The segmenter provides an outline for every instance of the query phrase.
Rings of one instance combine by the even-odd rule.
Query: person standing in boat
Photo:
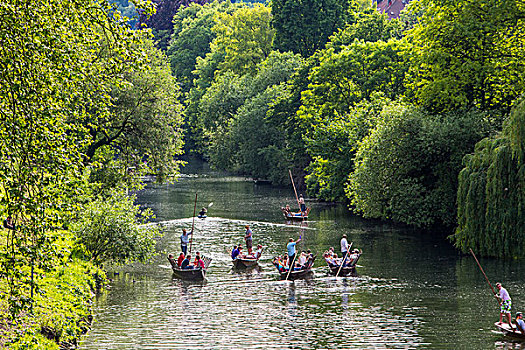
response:
[[[192,232],[187,233],[186,229],[182,229],[182,234],[180,238],[181,240],[181,249],[185,256],[187,253],[187,246],[189,242],[189,235],[193,234],[192,233]]]
[[[248,255],[252,254],[253,239],[252,234],[252,230],[251,230],[249,225],[246,225],[245,228],[246,228],[245,239],[246,244],[248,253]]]
[[[304,216],[307,210],[305,203],[305,201],[302,194],[300,194],[299,199],[300,209],[303,214]]]
[[[496,285],[500,293],[496,296],[499,300],[500,304],[500,315],[499,324],[502,324],[503,316],[506,315],[510,327],[512,328],[511,313],[511,299],[509,294],[506,289],[502,287],[501,283],[497,283]]]
[[[340,242],[341,251],[342,255],[342,260],[343,258],[342,264],[344,264],[347,256],[349,245],[348,246],[347,235],[345,234],[344,233]]]
[[[525,322],[523,321],[523,317],[521,312],[517,312],[516,315],[516,319],[517,329],[523,334],[525,334]]]
[[[291,238],[289,239],[289,243],[287,244],[288,262],[290,268],[292,268],[292,264],[294,263],[296,252],[296,244],[300,242],[302,238],[301,239],[301,235],[298,240],[294,242],[293,238]]]

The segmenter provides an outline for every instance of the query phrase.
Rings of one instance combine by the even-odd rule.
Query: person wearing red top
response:
[[[196,253],[196,257],[194,263],[194,264],[196,268],[200,268],[204,269],[205,267],[204,261],[201,259],[200,254],[199,252]]]
[[[180,267],[185,257],[184,253],[181,252],[181,253],[177,261],[177,265]]]

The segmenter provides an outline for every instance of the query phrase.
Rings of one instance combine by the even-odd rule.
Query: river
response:
[[[298,224],[285,224],[279,208],[287,203],[296,208],[293,189],[259,185],[242,178],[211,172],[204,163],[185,167],[176,184],[164,185],[151,184],[137,194],[139,203],[154,210],[157,221],[166,232],[157,245],[158,256],[149,264],[138,264],[111,269],[109,287],[97,298],[94,306],[95,323],[81,343],[80,349],[405,349],[525,349],[525,343],[513,342],[496,332],[493,324],[499,317],[498,305],[472,257],[459,255],[441,232],[424,232],[375,221],[369,221],[350,215],[343,205],[334,206],[306,199],[312,209],[307,227],[303,228],[299,249],[310,249],[318,255],[312,280],[280,281],[271,261],[272,256],[284,253],[288,237],[298,238],[302,230]],[[191,229],[195,193],[198,193],[198,207],[209,207],[209,218],[196,220],[192,252],[200,251],[213,259],[205,283],[189,283],[174,279],[166,258],[168,253],[178,254],[181,228]],[[492,282],[501,281],[513,298],[513,311],[525,311],[525,263],[521,261],[479,259]],[[327,268],[321,255],[331,245],[339,252],[339,240],[345,232],[354,246],[363,250],[357,277],[335,278],[326,275]],[[229,252],[233,245],[243,242],[245,224],[251,224],[255,243],[265,246],[260,271],[233,272]]]

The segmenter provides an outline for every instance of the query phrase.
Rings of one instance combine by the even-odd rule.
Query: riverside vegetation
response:
[[[268,3],[153,1],[32,1],[9,0],[0,4],[0,117],[0,175],[2,216],[14,218],[16,230],[2,230],[0,260],[0,302],[2,345],[12,348],[72,347],[89,322],[89,299],[104,280],[103,264],[146,260],[152,255],[157,228],[143,224],[152,213],[138,209],[127,192],[141,188],[140,176],[148,173],[163,181],[179,173],[182,152],[207,159],[214,167],[270,180],[275,184],[286,184],[289,168],[311,196],[328,201],[347,201],[350,211],[372,218],[387,219],[422,228],[448,226],[453,241],[463,252],[471,248],[487,256],[522,257],[525,251],[524,177],[525,105],[522,99],[525,83],[523,58],[525,7],[521,1],[412,0],[398,20],[377,12],[367,0],[287,0]]]

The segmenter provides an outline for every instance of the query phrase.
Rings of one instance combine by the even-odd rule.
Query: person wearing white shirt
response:
[[[342,238],[340,242],[342,257],[344,260],[347,255],[348,249],[348,243],[346,234],[343,234]]]

